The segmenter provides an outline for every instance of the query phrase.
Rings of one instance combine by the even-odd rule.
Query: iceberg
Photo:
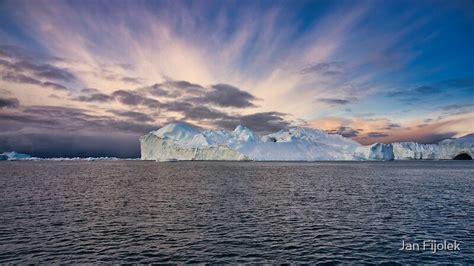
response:
[[[433,160],[438,159],[439,150],[439,146],[436,144],[421,144],[414,142],[398,142],[392,144],[393,148],[394,158],[396,160]]]
[[[140,137],[141,155],[142,160],[170,161],[179,160],[234,160],[241,161],[245,160],[266,161],[304,161],[327,160],[354,160],[354,150],[361,145],[354,141],[336,134],[328,134],[318,129],[306,128],[292,128],[263,136],[259,136],[247,127],[240,125],[231,132],[223,130],[199,130],[185,123],[173,123]]]
[[[242,125],[237,126],[234,131],[200,129],[184,123],[172,123],[140,137],[141,155],[141,160],[169,161],[190,160],[261,161],[307,161],[330,160],[424,160],[453,159],[462,153],[472,159],[474,143],[474,134],[457,139],[449,139],[436,144],[421,144],[413,142],[399,142],[391,144],[377,143],[370,145],[362,145],[350,139],[337,134],[329,134],[321,130],[302,127],[295,127],[281,130],[275,133],[259,136],[250,129]]]
[[[127,160],[139,160],[139,158],[123,158],[125,159],[114,157],[74,157],[70,158],[68,157],[44,158],[34,157],[30,155],[20,153],[13,151],[9,152],[4,152],[0,154],[0,161],[104,161]]]
[[[13,151],[9,152],[4,152],[0,154],[1,159],[0,160],[19,161],[20,160],[36,160],[40,158],[30,156],[30,155],[20,153]]]
[[[354,155],[356,159],[361,160],[380,160],[385,161],[392,160],[394,159],[394,155],[393,148],[392,144],[376,143],[374,143],[374,144],[366,146],[360,146],[356,148]]]
[[[439,159],[449,160],[450,159],[468,159],[472,160],[474,156],[474,132],[465,136],[456,139],[452,138],[443,140],[444,141],[439,142]]]

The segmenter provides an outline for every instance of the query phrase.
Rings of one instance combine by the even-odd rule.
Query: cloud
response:
[[[248,115],[229,117],[226,119],[214,121],[214,124],[219,127],[224,128],[228,130],[232,130],[238,125],[244,125],[248,127],[254,131],[260,134],[265,134],[272,133],[289,126],[291,124],[284,118],[288,115],[282,113],[276,112],[262,112]]]
[[[200,95],[204,92],[204,88],[200,85],[188,82],[189,81],[175,81],[169,80],[162,83],[156,83],[150,86],[145,87],[141,90],[145,91],[154,96],[160,97],[173,98],[179,98],[185,95],[189,96],[193,96]]]
[[[399,90],[388,93],[389,98],[390,97],[400,97],[404,98],[411,97],[427,97],[441,93],[442,91],[440,88],[432,86],[428,86],[424,85],[426,86],[420,86],[413,89],[407,90]]]
[[[151,125],[144,122],[126,121],[117,120],[112,117],[90,115],[86,110],[79,108],[52,106],[31,106],[11,112],[0,112],[0,151],[14,150],[42,157],[75,156],[104,156],[139,157],[139,148],[138,137],[154,129],[160,125]],[[133,112],[129,113],[123,112],[122,115],[130,117],[134,116]],[[143,120],[144,116],[137,115],[137,117]]]
[[[156,97],[175,98],[181,98],[185,101],[196,104],[207,104],[219,107],[242,108],[255,107],[253,101],[257,100],[257,98],[251,94],[236,87],[228,84],[219,84],[213,85],[208,88],[206,88],[200,85],[186,81],[168,81],[155,84],[141,89]]]
[[[72,82],[76,81],[75,75],[65,69],[46,63],[42,63],[39,61],[48,60],[58,60],[55,58],[47,57],[27,52],[26,50],[13,46],[0,46],[0,55],[2,55],[9,60],[0,60],[0,65],[4,67],[0,73],[4,81],[7,81],[22,84],[29,84],[49,88],[56,90],[68,90],[68,88],[57,82]]]
[[[124,77],[120,79],[122,81],[128,83],[137,84],[141,84],[142,82],[140,78],[128,77]]]
[[[257,99],[254,96],[247,92],[241,90],[233,86],[226,84],[218,84],[212,86],[209,90],[205,91],[203,95],[195,98],[188,99],[197,103],[208,103],[222,107],[232,107],[241,108],[252,107],[256,106],[251,102]]]
[[[367,132],[367,136],[370,138],[380,138],[389,136],[389,135],[384,133],[378,132],[369,132],[368,134]]]
[[[113,99],[111,96],[101,93],[94,93],[90,95],[83,95],[72,98],[77,101],[86,102],[108,102],[112,100]]]
[[[19,73],[18,73],[9,72],[2,75],[2,79],[6,81],[22,84],[28,84],[35,85],[41,87],[46,87],[51,88],[57,90],[67,90],[67,88],[66,87],[56,83],[47,81],[45,82],[41,82],[41,81],[23,74]]]
[[[397,128],[401,128],[401,125],[398,123],[388,123],[387,127],[385,129],[389,130]]]
[[[474,112],[474,105],[473,103],[470,103],[466,104],[455,104],[444,106],[443,105],[442,110],[446,112],[447,114],[452,115],[460,114],[469,113],[472,115]]]
[[[308,74],[315,73],[327,76],[331,76],[338,75],[343,73],[342,70],[344,66],[344,62],[322,62],[307,67],[301,70],[301,74]]]
[[[2,79],[6,81],[24,84],[29,84],[41,86],[43,84],[42,82],[38,80],[27,76],[23,74],[19,73],[18,73],[9,72],[2,75]]]
[[[5,108],[18,108],[20,105],[20,103],[18,99],[14,98],[1,98],[0,96],[0,109]]]
[[[136,105],[142,105],[146,106],[150,108],[157,108],[161,106],[159,101],[155,99],[148,98],[138,94],[132,91],[120,90],[115,91],[111,94],[113,98],[124,104],[129,105],[135,106]]]
[[[426,139],[429,134],[444,134],[448,132],[465,132],[467,126],[447,123],[439,128],[423,127],[434,131],[413,131],[423,122],[407,123],[417,117],[425,118],[430,108],[437,107],[444,117],[431,122],[448,120],[463,108],[443,110],[442,105],[464,104],[473,96],[472,77],[429,83],[421,82],[436,76],[448,77],[469,72],[470,58],[457,56],[454,48],[460,43],[471,43],[465,21],[440,16],[448,12],[436,3],[438,12],[428,10],[425,5],[388,4],[382,8],[370,2],[352,2],[331,4],[314,9],[312,4],[301,1],[295,4],[279,3],[269,5],[246,2],[230,5],[223,3],[189,5],[179,1],[125,2],[121,5],[97,4],[86,5],[66,1],[48,5],[40,1],[7,1],[0,13],[16,10],[15,15],[7,14],[0,30],[1,39],[21,46],[0,45],[0,86],[19,98],[24,108],[26,104],[77,106],[85,116],[75,116],[71,122],[45,119],[26,112],[16,119],[44,119],[44,128],[90,126],[92,130],[115,130],[128,135],[131,126],[139,129],[142,123],[131,124],[130,118],[107,112],[110,108],[121,112],[138,111],[161,123],[175,119],[189,120],[201,126],[231,128],[237,124],[249,124],[261,131],[273,131],[290,124],[288,117],[310,119],[327,115],[328,106],[351,107],[352,111],[330,110],[333,115],[346,115],[316,127],[352,136],[367,143],[376,139],[367,138],[367,133],[376,132],[389,135],[375,140],[410,139],[404,132],[410,132],[414,139]],[[28,84],[61,91],[68,88],[69,98],[48,96],[51,92],[39,90],[25,90],[18,84]],[[418,108],[425,114],[401,113],[413,101],[428,103]],[[374,112],[373,120],[352,117],[352,113]],[[424,29],[425,24],[443,33],[439,38],[431,38],[432,28]],[[439,55],[435,60],[426,60],[431,53]],[[8,113],[12,119],[20,114]],[[82,88],[99,88],[95,90],[79,90]],[[365,99],[364,104],[354,103]],[[39,123],[27,123],[41,127]],[[410,12],[391,12],[397,10]]]
[[[29,61],[20,61],[9,65],[14,70],[20,72],[30,71],[36,76],[40,78],[45,78],[50,80],[54,80],[70,82],[75,80],[75,76],[67,70],[56,67],[49,64],[42,64],[36,63]]]
[[[359,131],[352,128],[350,127],[342,126],[338,128],[330,130],[326,130],[324,131],[330,134],[337,134],[350,138],[355,137],[359,135]]]
[[[91,133],[87,132],[71,132],[49,131],[42,132],[16,133],[0,133],[0,151],[16,151],[38,157],[48,158],[55,157],[108,157],[112,156],[124,158],[139,158],[140,154],[140,148],[137,141],[138,135],[115,133],[111,135],[95,132]]]
[[[425,85],[420,86],[409,89],[398,89],[390,91],[387,95],[389,97],[394,97],[399,99],[403,101],[426,101],[431,99],[436,96],[440,98],[449,97],[449,98],[470,97],[474,94],[474,78],[470,77],[465,78],[453,79],[439,81],[431,84]]]
[[[42,86],[52,88],[56,90],[68,90],[65,86],[52,82],[44,82],[43,81]]]
[[[397,123],[388,119],[382,118],[369,118],[355,117],[351,119],[339,117],[324,117],[309,121],[305,126],[323,129],[327,132],[332,133],[337,133],[351,137],[358,142],[365,145],[377,142],[390,143],[396,142],[413,141],[421,143],[437,143],[441,137],[469,134],[474,131],[474,119],[471,113],[464,113],[436,119],[416,119],[405,121],[402,123]],[[358,132],[351,132],[353,130]]]
[[[350,103],[354,101],[354,99],[350,98],[343,99],[331,98],[320,98],[322,99],[318,99],[317,101],[330,105],[345,105]]]
[[[135,121],[142,122],[151,122],[155,120],[143,113],[132,111],[125,111],[113,110],[108,111],[119,116],[125,117],[131,119]]]

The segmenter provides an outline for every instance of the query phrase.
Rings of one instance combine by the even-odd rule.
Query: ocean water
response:
[[[138,161],[96,162],[0,162],[0,263],[24,263],[29,262],[52,263],[122,262],[127,263],[286,263],[325,263],[344,262],[376,263],[387,262],[410,263],[458,262],[474,264],[474,165],[472,161],[408,162],[336,162],[290,163],[184,162],[162,163]],[[453,241],[459,243],[460,251],[401,251],[402,241],[419,243],[424,240]]]

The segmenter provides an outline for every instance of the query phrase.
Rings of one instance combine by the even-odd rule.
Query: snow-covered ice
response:
[[[436,144],[421,144],[414,142],[398,142],[392,144],[393,148],[394,158],[396,160],[409,160],[413,159],[418,160],[431,160],[438,159],[439,150],[439,146]]]
[[[140,158],[125,158],[125,159],[114,157],[84,157],[86,158],[80,157],[71,157],[73,158],[67,157],[45,158],[34,157],[29,155],[20,153],[13,151],[9,152],[6,152],[0,153],[0,161],[4,160],[13,161],[98,161],[121,160],[137,160]]]
[[[464,138],[443,141],[439,144],[421,144],[413,142],[405,142],[389,144],[380,143],[364,146],[350,139],[337,134],[328,134],[321,130],[311,128],[297,127],[281,130],[275,133],[259,136],[250,129],[242,125],[237,126],[234,131],[216,130],[202,130],[184,123],[171,123],[157,130],[140,137],[141,149],[141,160],[171,161],[178,160],[244,160],[267,161],[305,161],[328,160],[387,160],[452,159],[458,154],[464,151],[472,156],[474,138],[468,136]]]
[[[473,158],[474,158],[474,134],[472,133],[465,136],[455,139],[446,139],[440,142],[439,143],[439,159],[452,159],[457,156],[461,154],[466,154]]]

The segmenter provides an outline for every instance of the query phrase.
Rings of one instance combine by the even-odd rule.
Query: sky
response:
[[[258,0],[130,1],[0,0],[0,152],[13,150],[41,157],[106,156],[139,157],[138,137],[171,122],[186,122],[203,128],[232,130],[241,123],[261,135],[294,126],[313,127],[352,138],[363,144],[379,142],[412,141],[423,143],[435,143],[444,138],[459,137],[474,131],[474,1],[449,1],[352,1],[324,0],[304,1]]]

